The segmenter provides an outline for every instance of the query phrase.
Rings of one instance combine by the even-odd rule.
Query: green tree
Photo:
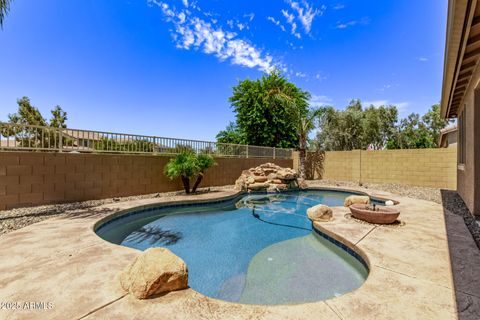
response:
[[[11,0],[0,0],[0,28],[3,28],[3,24],[5,17],[8,13],[10,9],[10,6]]]
[[[52,116],[49,123],[50,127],[61,128],[65,128],[67,127],[66,122],[67,118],[67,114],[61,107],[57,105],[51,112]]]
[[[451,121],[443,119],[440,114],[440,106],[435,103],[423,117],[416,113],[409,114],[407,118],[402,119],[394,134],[387,144],[387,148],[392,149],[430,148],[437,148],[441,129],[445,128]]]
[[[398,112],[396,106],[382,106],[378,107],[370,106],[364,110],[360,100],[352,100],[344,110],[336,110],[331,107],[325,107],[320,118],[319,127],[319,131],[316,138],[316,142],[323,150],[334,150],[341,151],[359,149],[365,149],[370,146],[376,149],[382,149],[395,133],[395,125],[397,121]]]
[[[51,148],[58,147],[59,138],[56,132],[47,128],[37,128],[37,126],[43,127],[60,128],[66,128],[67,113],[59,106],[57,106],[51,111],[52,117],[48,122],[36,107],[32,105],[30,99],[27,97],[23,97],[17,100],[18,108],[16,113],[7,115],[9,124],[1,127],[1,134],[5,137],[9,137],[14,136],[19,145],[25,147],[34,147]]]
[[[227,126],[225,130],[220,131],[216,136],[217,143],[218,142],[222,143],[237,144],[243,144],[244,142],[244,138],[242,133],[235,122],[230,122]]]
[[[308,92],[303,91],[286,79],[277,69],[268,74],[263,75],[262,78],[255,80],[244,80],[239,82],[239,84],[233,87],[233,94],[229,99],[236,115],[236,124],[239,134],[242,138],[242,142],[253,145],[288,148],[294,147],[298,147],[299,141],[297,134],[298,124],[295,118],[295,114],[300,110],[302,114],[307,114],[308,102],[310,96]],[[226,134],[222,133],[221,138]]]
[[[192,193],[195,193],[199,185],[203,179],[205,171],[216,164],[212,156],[205,154],[198,154],[197,157],[198,167],[198,171],[196,180],[192,188]]]
[[[371,106],[364,110],[364,118],[363,122],[364,134],[364,144],[370,145],[374,150],[379,150],[384,148],[389,140],[394,136],[396,124],[398,120],[398,112],[396,107],[392,106],[383,106],[377,107]]]
[[[193,152],[188,151],[184,151],[173,158],[168,162],[164,169],[165,175],[171,179],[181,178],[182,183],[186,194],[190,194],[191,192],[195,192],[203,177],[205,171],[216,163],[210,155],[198,155]],[[192,190],[190,190],[190,180],[196,177],[196,181]]]
[[[432,139],[434,143],[434,147],[438,147],[439,137],[440,139],[441,130],[453,122],[452,120],[445,119],[441,116],[440,109],[440,104],[433,104],[427,113],[422,117],[422,121],[424,122],[428,129],[430,133]]]

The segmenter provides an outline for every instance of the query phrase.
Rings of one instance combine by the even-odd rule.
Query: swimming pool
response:
[[[320,203],[330,206],[342,206],[345,198],[353,193],[323,190],[292,191],[278,194],[263,194],[243,195],[230,199],[200,204],[183,204],[136,210],[102,224],[95,230],[99,236],[110,242],[141,250],[151,247],[166,247],[186,261],[189,271],[189,287],[207,296],[228,301],[252,304],[289,304],[316,301],[335,297],[360,287],[368,275],[367,265],[359,255],[319,231],[313,230],[311,223],[306,216],[306,209]]]

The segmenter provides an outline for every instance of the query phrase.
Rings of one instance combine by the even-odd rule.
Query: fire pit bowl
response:
[[[352,216],[357,219],[365,221],[370,223],[381,224],[389,224],[395,222],[400,214],[399,210],[392,208],[387,208],[383,206],[374,205],[358,204],[354,204],[349,206]]]

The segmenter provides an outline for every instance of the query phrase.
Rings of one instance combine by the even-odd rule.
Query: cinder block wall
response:
[[[457,184],[456,165],[457,147],[450,147],[450,148],[424,149],[385,150],[369,151],[328,151],[325,155],[324,170],[323,179],[339,180],[360,182],[381,183],[395,183],[416,186],[424,186],[429,187],[455,189]],[[298,154],[294,158],[294,167],[298,169]],[[321,177],[315,176],[316,180]]]
[[[164,156],[142,155],[81,154],[65,153],[19,152],[0,152],[0,210],[51,203],[70,202],[171,191],[181,190],[182,186],[179,180],[172,181],[163,175],[164,167],[170,158]],[[250,168],[266,162],[273,162],[284,167],[292,167],[293,160],[264,158],[215,158],[218,165],[212,168],[207,172],[201,187],[226,185],[233,184],[243,170]]]

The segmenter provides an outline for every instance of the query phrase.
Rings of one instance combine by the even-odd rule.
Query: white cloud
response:
[[[333,100],[329,97],[325,95],[312,95],[310,100],[310,104],[313,106],[322,106],[329,105]]]
[[[287,10],[283,10],[283,8],[281,11],[283,15],[287,20],[287,21],[290,25],[293,21],[294,19],[295,18],[293,14],[290,14]]]
[[[337,10],[344,9],[345,7],[345,5],[343,4],[337,4],[333,6],[332,9]]]
[[[323,5],[318,9],[314,9],[308,2],[304,1],[300,4],[299,2],[295,2],[291,0],[285,0],[290,6],[292,10],[296,11],[297,17],[303,26],[306,34],[310,34],[312,24],[315,17],[319,15],[321,16],[326,9],[327,8]]]
[[[182,0],[182,2],[186,8],[187,7],[189,6],[188,0]]]
[[[242,31],[246,26],[242,23],[238,23],[237,26],[240,31]]]
[[[319,81],[326,80],[327,78],[327,76],[322,74],[320,71],[319,74],[318,72],[315,76],[315,79]]]
[[[244,18],[248,18],[250,22],[254,19],[255,15],[254,13],[250,13],[248,14],[244,14],[243,16]]]
[[[344,29],[350,26],[354,26],[354,25],[358,24],[358,21],[354,20],[350,21],[343,23],[339,23],[341,22],[337,23],[337,24],[336,28],[340,29]]]
[[[365,17],[359,20],[353,20],[346,22],[337,22],[336,28],[339,29],[344,29],[360,24],[364,25],[369,24],[370,20],[369,18]]]
[[[295,75],[296,76],[302,78],[304,78],[308,76],[304,73],[300,72],[296,72]]]
[[[154,4],[160,7],[165,16],[167,21],[173,24],[172,36],[174,39],[178,48],[188,50],[192,48],[217,57],[222,61],[229,60],[232,64],[255,68],[264,71],[271,71],[275,65],[272,57],[268,54],[263,54],[262,51],[246,40],[236,38],[236,34],[232,32],[225,32],[222,28],[207,22],[199,17],[195,16],[188,10],[182,10],[178,11],[167,4],[158,0],[149,0],[149,4]]]
[[[279,22],[281,21],[279,21],[274,18],[270,16],[269,17],[268,15],[267,20],[270,21],[277,26],[283,31],[285,32],[286,30],[284,26]]]
[[[295,16],[287,11],[288,10],[281,10],[282,13],[285,18],[287,23],[291,26],[291,34],[295,36],[296,38],[300,39],[301,37],[301,36],[297,31],[296,33],[297,27],[297,25],[295,21],[294,23]]]
[[[421,62],[425,62],[429,60],[427,57],[418,57],[417,60]]]

